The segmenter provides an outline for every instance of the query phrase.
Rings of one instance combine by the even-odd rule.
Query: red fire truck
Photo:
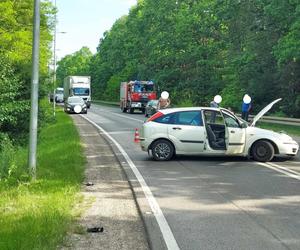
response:
[[[120,107],[123,112],[127,112],[127,110],[131,113],[133,113],[135,109],[140,110],[144,113],[146,104],[149,100],[153,100],[157,98],[155,87],[154,83],[151,81],[131,81],[129,82],[122,82],[120,86]]]

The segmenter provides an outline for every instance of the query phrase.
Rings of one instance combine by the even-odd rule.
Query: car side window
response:
[[[220,112],[219,111],[211,110],[205,110],[204,113],[204,115],[206,123],[219,125],[223,125],[224,127],[225,123],[224,125],[224,120]]]
[[[237,128],[241,127],[240,126],[237,120],[233,117],[223,112],[224,120],[225,118],[225,123],[227,127]]]
[[[199,111],[184,111],[182,112],[178,112],[176,113],[175,124],[182,125],[200,126],[203,126],[203,120],[202,122],[201,112]]]
[[[174,120],[175,114],[173,113],[169,114],[167,114],[156,119],[153,121],[156,122],[166,124],[174,124]]]

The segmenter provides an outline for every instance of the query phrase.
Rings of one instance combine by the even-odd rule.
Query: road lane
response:
[[[283,174],[262,166],[254,162],[239,158],[178,157],[172,162],[153,162],[146,153],[141,151],[139,146],[133,142],[134,134],[134,128],[140,127],[145,118],[140,114],[125,114],[114,108],[94,105],[87,116],[93,120],[111,134],[113,138],[119,142],[138,168],[146,182],[150,187],[168,222],[181,249],[299,249],[300,243],[300,223],[299,219],[300,191],[300,182]],[[275,164],[288,168],[292,165],[294,172],[298,170],[299,157],[291,161],[276,161]]]

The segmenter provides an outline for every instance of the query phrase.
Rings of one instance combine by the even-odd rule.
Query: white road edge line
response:
[[[284,174],[290,177],[295,179],[300,180],[300,175],[298,173],[294,174],[293,174],[289,172],[287,172],[292,170],[288,170],[288,171],[284,170],[284,167],[281,167],[274,164],[268,163],[266,163],[258,162],[259,165],[263,166],[276,171]]]
[[[164,216],[162,211],[159,206],[150,189],[147,185],[144,179],[139,171],[128,155],[119,143],[104,130],[104,129],[88,118],[82,115],[81,116],[96,127],[104,134],[115,144],[126,160],[128,164],[131,168],[140,184],[147,200],[150,206],[159,226],[168,249],[173,250],[178,250],[180,249],[175,238],[165,217]]]

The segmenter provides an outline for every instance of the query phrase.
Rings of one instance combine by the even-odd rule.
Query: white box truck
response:
[[[69,96],[79,96],[83,98],[83,99],[86,103],[88,108],[90,108],[91,104],[91,77],[89,76],[67,76],[64,80],[64,101],[66,101]]]

